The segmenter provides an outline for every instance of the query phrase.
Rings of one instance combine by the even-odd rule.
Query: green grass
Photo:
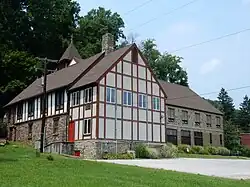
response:
[[[162,186],[174,187],[250,187],[250,181],[240,181],[190,174],[162,170],[146,169],[137,167],[129,166],[116,165],[105,163],[99,163],[91,161],[86,161],[67,158],[59,156],[54,156],[55,160],[53,161],[48,161],[45,154],[40,157],[36,157],[35,150],[20,144],[16,147],[9,145],[4,148],[0,147],[0,186],[3,187],[46,187],[50,186],[55,187],[79,187],[77,186],[86,187],[164,187]]]
[[[229,156],[213,155],[208,155],[194,154],[180,153],[179,152],[178,157],[183,158],[197,158],[212,159],[250,159],[250,158],[238,156]]]

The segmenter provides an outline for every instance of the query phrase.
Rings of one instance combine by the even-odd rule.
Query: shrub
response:
[[[47,158],[49,161],[53,161],[54,159],[55,158],[51,155],[48,155]]]
[[[241,155],[245,157],[250,157],[250,148],[244,147],[246,146],[241,146],[240,151]]]
[[[120,154],[108,153],[104,153],[102,158],[105,159],[111,160],[116,159],[134,159],[134,158],[133,154],[129,153],[124,153],[122,154],[118,153]]]
[[[181,145],[178,145],[178,152],[181,153],[190,153],[191,148],[190,145],[183,144],[179,144]]]
[[[192,148],[191,146],[191,151],[189,151],[193,154],[205,154],[204,147],[200,146],[193,146]]]
[[[135,148],[136,159],[137,158],[150,158],[150,155],[148,147],[144,144],[138,144]]]
[[[162,158],[173,158],[177,157],[178,151],[177,147],[174,145],[170,143],[166,143],[168,144],[162,146],[160,150],[160,154]]]
[[[160,158],[160,155],[157,149],[153,148],[147,148],[149,152],[149,158],[154,159]]]
[[[205,149],[205,151],[212,155],[218,155],[218,148],[211,146],[206,146]]]
[[[230,156],[230,150],[226,149],[228,148],[222,147],[218,147],[217,150],[218,150],[218,154],[224,156]]]

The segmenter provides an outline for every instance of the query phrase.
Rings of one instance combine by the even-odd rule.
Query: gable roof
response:
[[[96,61],[97,61],[105,54],[103,53],[99,53],[87,59],[84,59],[74,58],[78,63],[69,67],[61,69],[61,70],[55,72],[48,75],[47,76],[47,90],[48,92],[68,85],[71,83],[78,77],[92,64]],[[30,85],[25,89],[10,102],[5,106],[7,106],[32,97],[40,95],[43,93],[43,88],[41,84],[42,80],[42,78],[40,78],[36,80]]]
[[[72,41],[71,42],[70,44],[63,54],[60,59],[59,62],[63,60],[72,60],[73,58],[77,58],[81,59],[81,57],[78,51],[74,45]]]
[[[112,67],[112,65],[116,62],[122,57],[126,55],[126,54],[133,45],[133,44],[119,49],[113,52],[109,53],[101,60],[80,79],[69,89],[72,90],[78,88],[91,83],[98,82],[98,80],[108,69]]]
[[[170,83],[160,80],[159,81],[162,86],[168,97],[168,98],[166,101],[167,105],[171,105],[176,106],[187,108],[200,110],[201,111],[213,113],[222,115],[222,112],[217,109],[211,104],[201,97],[188,87]]]

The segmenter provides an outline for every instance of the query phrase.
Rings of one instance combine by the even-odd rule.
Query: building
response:
[[[250,148],[250,133],[241,133],[240,136],[241,140],[240,138],[241,145],[245,146],[249,148]]]
[[[72,149],[80,151],[85,158],[100,157],[104,151],[115,151],[122,152],[130,149],[135,143],[143,142],[155,147],[169,141],[175,143],[186,143],[192,145],[200,145],[204,144],[223,145],[222,113],[196,94],[192,99],[186,97],[194,93],[188,88],[157,80],[144,57],[135,44],[124,47],[114,51],[114,43],[112,35],[107,34],[102,37],[102,52],[87,59],[82,59],[74,46],[72,42],[58,62],[58,71],[47,76],[47,93],[45,140],[44,138],[45,151],[64,153]],[[42,78],[36,80],[16,97],[7,105],[9,136],[10,140],[27,141],[38,147],[40,139],[42,102]]]

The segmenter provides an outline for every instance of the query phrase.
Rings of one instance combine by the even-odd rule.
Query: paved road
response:
[[[177,171],[191,173],[213,176],[228,178],[237,179],[250,179],[250,160],[240,160],[218,159],[205,159],[180,158],[176,159],[171,159],[149,160],[103,160],[101,161],[112,163],[128,165],[133,165],[143,167],[162,169]]]

